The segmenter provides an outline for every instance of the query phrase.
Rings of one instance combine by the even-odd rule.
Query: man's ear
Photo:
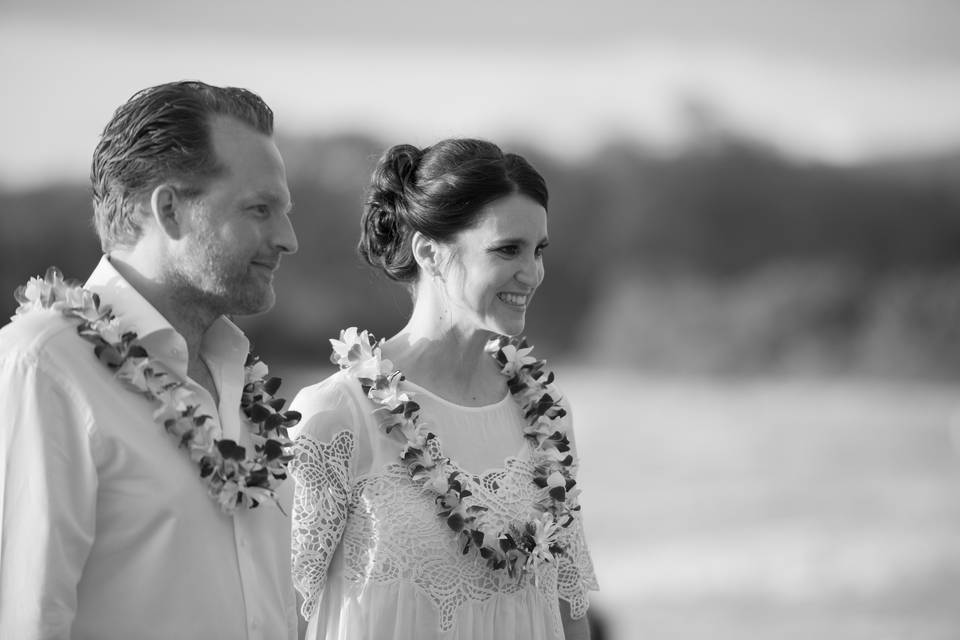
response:
[[[411,247],[413,256],[419,267],[421,273],[434,277],[438,276],[441,264],[441,257],[442,250],[438,242],[426,236],[417,230],[411,238]]]
[[[185,232],[185,213],[184,201],[174,186],[169,184],[161,184],[151,192],[150,201],[150,212],[158,226],[166,235],[174,239],[179,239]]]

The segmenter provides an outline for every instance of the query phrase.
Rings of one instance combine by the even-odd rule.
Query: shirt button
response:
[[[242,548],[246,548],[247,542],[246,543],[246,538],[240,538],[239,542],[239,546]]]
[[[250,625],[251,629],[255,630],[259,627],[259,622],[257,618],[251,618],[250,623]]]

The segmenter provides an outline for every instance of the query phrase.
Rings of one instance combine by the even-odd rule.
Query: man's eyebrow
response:
[[[252,193],[243,200],[247,201],[262,200],[268,202],[273,205],[286,202],[286,198],[272,191],[257,191]],[[294,204],[292,200],[287,203],[286,210],[288,214],[292,211]]]

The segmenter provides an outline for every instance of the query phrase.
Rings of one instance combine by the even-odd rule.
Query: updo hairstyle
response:
[[[434,240],[447,242],[456,234],[477,224],[481,210],[493,202],[513,194],[522,194],[547,209],[548,194],[544,179],[524,158],[516,154],[505,154],[493,143],[474,139],[446,139],[422,150],[408,144],[396,145],[387,150],[379,160],[366,193],[358,251],[368,264],[383,271],[392,280],[409,284],[417,280],[419,269],[412,252],[411,238],[417,231]]]

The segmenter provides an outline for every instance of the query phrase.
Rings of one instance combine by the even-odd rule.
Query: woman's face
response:
[[[527,196],[515,194],[492,203],[483,209],[475,226],[457,234],[449,245],[450,254],[441,270],[451,323],[464,329],[477,329],[513,336],[524,330],[526,309],[544,276],[543,251],[548,244],[546,210]]]

